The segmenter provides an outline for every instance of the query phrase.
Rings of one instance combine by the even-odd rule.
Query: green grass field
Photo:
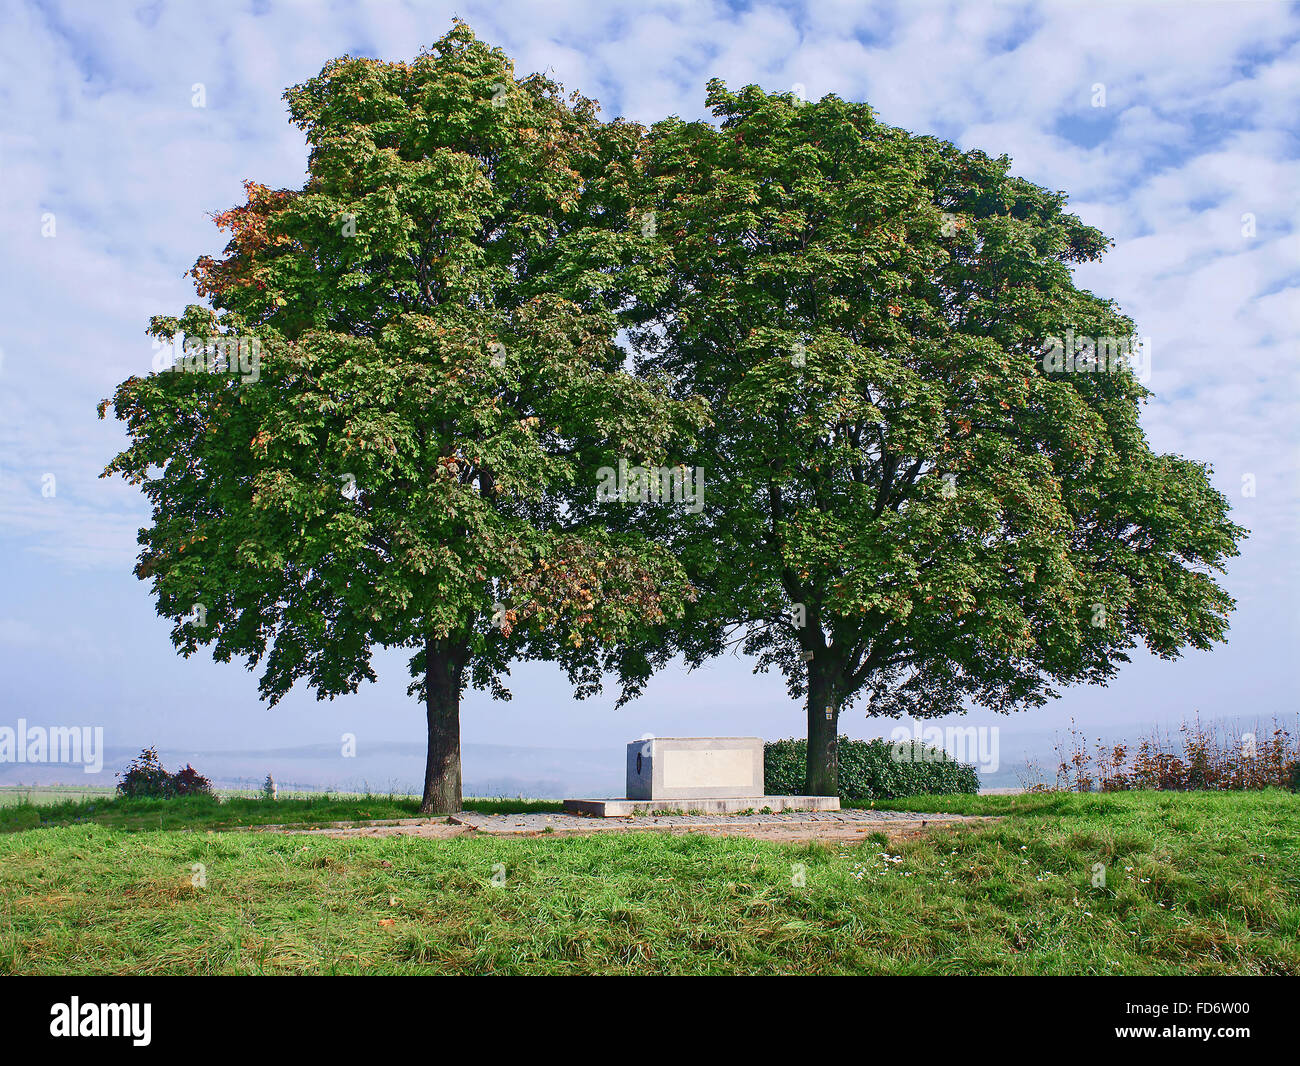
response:
[[[112,788],[100,787],[82,787],[55,785],[53,786],[0,786],[0,809],[21,804],[48,804],[87,799],[110,798],[113,792]]]
[[[419,797],[321,794],[282,798],[273,802],[238,794],[218,801],[200,798],[121,801],[106,793],[85,799],[46,798],[38,801],[0,805],[0,834],[40,828],[86,824],[94,824],[130,831],[161,829],[219,830],[275,824],[305,825],[417,818]],[[560,811],[561,801],[494,798],[465,799],[465,809],[486,812]]]
[[[486,837],[337,839],[207,830],[225,813],[246,824],[283,820],[288,803],[250,801],[175,813],[104,802],[41,808],[49,825],[27,828],[16,824],[20,807],[0,813],[0,972],[19,973],[705,973],[1300,974],[1300,796],[1271,792],[923,797],[879,806],[1004,816],[1000,822],[937,831],[892,847],[878,834],[857,846],[783,845],[747,839],[637,833],[510,840]],[[308,818],[406,816],[383,800],[300,801]],[[1106,887],[1092,886],[1095,863],[1105,864]],[[206,886],[194,886],[195,864],[202,864]]]

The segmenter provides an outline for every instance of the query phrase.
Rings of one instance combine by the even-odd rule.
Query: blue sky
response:
[[[1140,657],[1106,689],[1070,690],[1054,706],[1013,718],[971,717],[1003,725],[1006,752],[1020,731],[1051,729],[1074,718],[1088,728],[1135,731],[1187,715],[1294,714],[1298,572],[1297,288],[1300,284],[1300,7],[1281,3],[1122,4],[612,3],[607,0],[467,3],[10,3],[0,11],[0,554],[5,572],[0,600],[1,725],[23,715],[35,723],[104,725],[108,745],[232,749],[335,742],[344,731],[366,741],[422,741],[421,710],[405,696],[404,656],[379,655],[381,682],[331,705],[299,691],[271,710],[257,702],[255,678],[237,666],[178,658],[132,567],[145,506],[137,491],[96,476],[123,441],[117,423],[96,421],[94,407],[123,378],[150,368],[149,315],[175,312],[193,297],[183,272],[223,243],[207,215],[239,202],[245,177],[273,186],[301,184],[307,153],[286,118],[281,93],[342,52],[404,60],[447,31],[453,11],[514,57],[520,74],[540,68],[602,101],[607,117],[701,116],[707,79],[867,100],[887,122],[1012,157],[1016,173],[1070,195],[1073,211],[1117,240],[1109,257],[1078,272],[1079,283],[1119,302],[1152,341],[1152,400],[1143,419],[1154,448],[1206,460],[1251,536],[1225,582],[1240,602],[1227,646],[1165,664]],[[558,672],[542,665],[517,669],[511,704],[468,693],[462,720],[468,742],[618,749],[641,733],[801,735],[804,719],[777,676],[756,676],[737,658],[695,673],[668,670],[636,704],[614,712],[611,698],[574,703]],[[844,726],[854,736],[882,735],[893,726],[849,712]],[[203,84],[206,107],[193,107],[194,84]]]

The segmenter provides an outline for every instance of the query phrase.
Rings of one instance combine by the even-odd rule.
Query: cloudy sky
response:
[[[298,691],[270,711],[257,701],[255,678],[237,666],[178,658],[132,567],[146,506],[136,490],[97,475],[124,440],[117,423],[96,421],[94,407],[124,377],[149,370],[154,352],[144,330],[151,313],[174,313],[193,297],[183,272],[223,244],[208,215],[239,202],[245,177],[273,186],[301,185],[307,152],[287,120],[280,94],[341,53],[407,60],[447,30],[454,13],[515,58],[519,73],[540,69],[600,100],[608,118],[701,117],[707,79],[865,100],[888,122],[1013,158],[1016,173],[1070,195],[1073,211],[1117,240],[1106,260],[1079,271],[1079,283],[1119,302],[1152,341],[1152,400],[1143,418],[1154,448],[1205,460],[1252,535],[1225,580],[1239,604],[1227,646],[1167,664],[1139,657],[1108,689],[1072,690],[1053,706],[1002,722],[1005,753],[1020,734],[1076,721],[1110,731],[1201,715],[1294,713],[1297,621],[1297,287],[1300,283],[1300,6],[1275,2],[1169,3],[730,3],[498,0],[453,3],[254,0],[219,4],[8,1],[0,9],[0,287],[0,723],[103,724],[109,745],[228,749],[336,742],[341,733],[423,747],[421,710],[405,696],[404,656],[379,656],[381,682],[331,704]],[[558,672],[544,665],[516,670],[512,704],[469,693],[462,716],[465,741],[609,749],[643,734],[802,735],[803,717],[776,676],[755,676],[736,658],[695,673],[667,671],[639,702],[615,713],[609,699],[572,702]],[[860,737],[889,731],[853,711],[844,726]]]

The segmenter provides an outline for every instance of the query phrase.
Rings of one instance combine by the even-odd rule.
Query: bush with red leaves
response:
[[[168,773],[159,760],[156,748],[151,747],[143,750],[120,777],[117,790],[122,796],[130,798],[165,798],[198,795],[216,797],[210,779],[198,773],[191,765],[173,774]]]

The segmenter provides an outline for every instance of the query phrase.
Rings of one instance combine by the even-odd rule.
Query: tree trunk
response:
[[[837,699],[833,665],[827,662],[824,651],[821,658],[815,658],[808,663],[808,701],[807,705],[808,727],[807,739],[806,794],[821,796],[839,796],[838,725],[839,704]]]
[[[459,812],[462,808],[462,786],[459,711],[462,671],[465,659],[464,650],[440,640],[426,640],[425,700],[428,731],[427,759],[421,813],[445,815]]]

